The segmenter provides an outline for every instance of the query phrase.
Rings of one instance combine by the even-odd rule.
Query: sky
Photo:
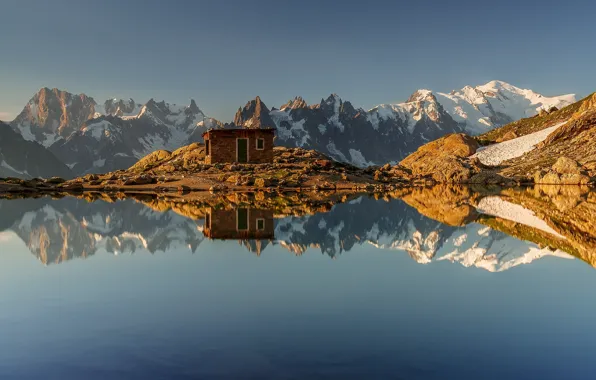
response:
[[[142,103],[151,98],[184,104],[193,98],[207,115],[229,122],[238,108],[258,94],[269,107],[278,106],[299,95],[312,104],[334,92],[357,107],[370,108],[378,104],[402,102],[417,89],[424,88],[445,92],[498,79],[548,95],[575,93],[582,97],[596,90],[594,71],[596,30],[593,26],[594,2],[570,0],[563,3],[536,0],[494,1],[322,1],[245,0],[207,1],[104,0],[100,1],[58,0],[1,0],[0,10],[0,119],[12,120],[40,87],[54,87],[91,96],[101,102],[111,97],[130,98]]]

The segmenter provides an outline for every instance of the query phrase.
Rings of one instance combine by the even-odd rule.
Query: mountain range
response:
[[[575,101],[575,95],[549,97],[499,81],[493,81],[477,87],[467,86],[459,90],[446,93],[418,90],[404,103],[379,105],[369,110],[355,107],[334,93],[316,104],[308,105],[303,98],[297,97],[277,108],[269,108],[258,96],[239,109],[232,123],[225,123],[209,117],[191,99],[190,104],[182,106],[152,99],[142,104],[134,100],[110,99],[100,104],[87,94],[74,94],[56,89],[42,88],[25,106],[20,114],[9,125],[26,140],[36,142],[48,150],[76,176],[92,172],[101,173],[129,167],[145,155],[159,149],[171,150],[195,142],[202,142],[202,133],[211,128],[254,128],[273,127],[277,129],[276,144],[291,147],[300,147],[317,150],[337,160],[351,163],[361,167],[399,161],[425,143],[450,133],[461,132],[476,135],[522,118],[536,115],[541,109],[560,108]],[[13,153],[10,161],[16,162],[24,158]],[[35,174],[29,173],[19,175],[28,178]],[[34,175],[49,176],[44,171]]]

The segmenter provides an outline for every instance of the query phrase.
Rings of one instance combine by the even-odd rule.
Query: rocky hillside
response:
[[[158,150],[144,157],[128,169],[97,175],[88,175],[57,185],[55,189],[44,189],[49,190],[68,189],[78,191],[85,189],[107,191],[118,190],[127,191],[140,190],[158,192],[200,190],[223,191],[253,191],[260,188],[270,191],[286,191],[300,188],[314,190],[356,190],[373,189],[382,184],[373,178],[374,169],[361,169],[345,163],[337,162],[315,151],[298,148],[275,147],[273,164],[208,164],[204,163],[205,147],[200,143],[194,143],[174,151]],[[40,191],[45,191],[36,184],[26,184]]]
[[[54,156],[52,153],[42,146],[34,142],[25,140],[22,136],[11,129],[9,125],[0,122],[0,177],[13,177],[22,178],[47,177],[58,176],[66,178],[71,178],[73,174],[70,169]]]
[[[486,147],[479,148],[477,141],[466,135],[451,135],[424,145],[394,167],[389,166],[379,169],[378,175],[386,179],[407,177],[413,180],[431,180],[437,182],[478,183],[497,183],[501,184],[515,182],[543,184],[587,184],[596,182],[596,148],[593,143],[596,136],[596,93],[561,110],[553,109],[544,112],[540,115],[515,122],[476,138]]]
[[[568,120],[581,109],[583,104],[589,105],[593,95],[591,95],[579,101],[559,109],[555,107],[545,110],[534,116],[521,119],[477,136],[477,140],[483,145],[487,145],[510,140],[519,137],[534,133]]]
[[[564,174],[576,174],[579,182],[584,183],[591,182],[596,175],[596,147],[593,142],[596,138],[596,93],[583,102],[578,109],[569,119],[566,123],[555,129],[545,140],[541,142],[532,150],[524,155],[504,162],[502,171],[503,175],[514,177],[522,177],[529,174],[534,175],[535,181],[541,183],[564,183],[575,182],[575,180],[565,179]]]

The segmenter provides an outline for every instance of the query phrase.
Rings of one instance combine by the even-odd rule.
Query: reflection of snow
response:
[[[445,241],[435,256],[435,261],[449,261],[453,263],[457,262],[466,267],[475,267],[484,269],[491,272],[501,272],[523,264],[528,264],[543,257],[550,256],[568,259],[573,259],[573,257],[559,250],[553,251],[547,248],[541,249],[535,244],[519,240],[498,231],[494,231],[482,225],[474,223],[456,231]]]
[[[496,196],[490,196],[482,199],[477,206],[477,210],[482,213],[509,220],[531,227],[538,229],[558,237],[565,238],[553,229],[543,220],[535,216],[533,212],[521,206],[504,200]]]

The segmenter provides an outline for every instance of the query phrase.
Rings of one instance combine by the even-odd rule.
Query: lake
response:
[[[596,370],[596,300],[595,244],[596,198],[588,188],[485,190],[446,188],[406,190],[389,195],[327,197],[323,194],[308,204],[301,198],[279,199],[266,194],[179,201],[146,197],[122,200],[117,197],[12,199],[0,199],[0,378],[5,379],[195,379],[529,379],[592,379]]]

